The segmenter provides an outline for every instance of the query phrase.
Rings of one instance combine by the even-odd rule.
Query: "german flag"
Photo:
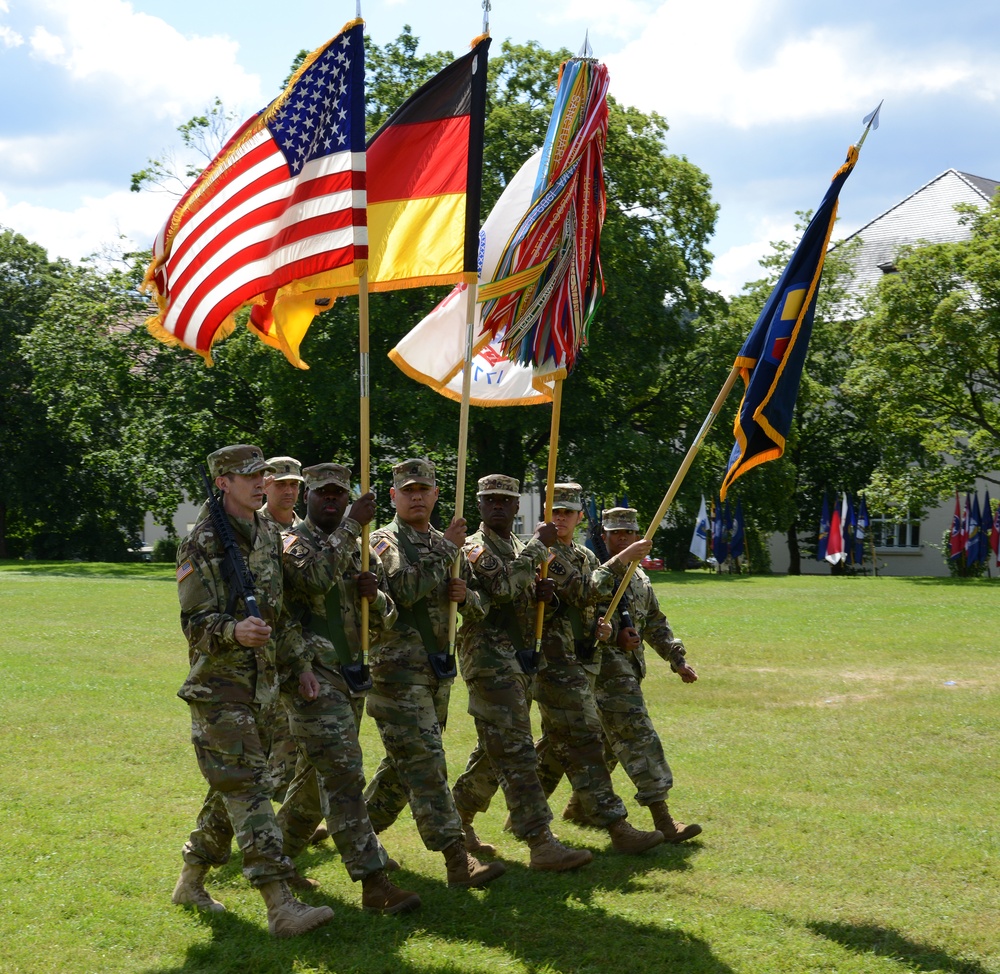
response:
[[[369,290],[380,291],[461,282],[476,283],[488,51],[490,38],[485,35],[475,40],[469,53],[450,64],[405,101],[367,143],[367,190],[369,253]]]

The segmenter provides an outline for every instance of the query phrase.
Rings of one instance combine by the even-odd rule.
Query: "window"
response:
[[[890,520],[874,515],[871,519],[871,530],[875,547],[879,549],[918,549],[920,545],[920,520],[909,516],[904,520]]]

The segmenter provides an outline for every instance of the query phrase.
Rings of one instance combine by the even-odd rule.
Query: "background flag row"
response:
[[[712,503],[710,513],[703,494],[689,548],[690,552],[702,561],[707,561],[709,554],[709,539],[711,539],[711,554],[717,563],[722,564],[729,558],[736,562],[745,555],[745,523],[741,501],[737,500],[734,510],[727,499],[723,504],[717,497]]]
[[[956,490],[954,511],[949,542],[949,560],[960,562],[965,568],[980,564],[988,564],[991,551],[996,561],[996,565],[1000,568],[1000,503],[994,511],[988,490],[985,495],[984,502],[980,507],[978,493],[965,493],[964,507]]]
[[[835,501],[831,512],[828,496],[824,493],[817,535],[817,561],[826,561],[833,565],[841,563],[860,566],[864,560],[864,540],[869,535],[870,519],[865,498],[861,497],[857,510],[849,494],[844,491],[839,505]]]

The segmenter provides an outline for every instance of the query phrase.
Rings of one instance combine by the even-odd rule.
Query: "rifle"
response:
[[[224,549],[224,560],[223,571],[230,590],[230,599],[226,609],[227,614],[231,614],[238,600],[242,599],[248,616],[262,618],[254,593],[254,580],[232,533],[228,518],[221,504],[214,493],[204,465],[199,466],[205,485],[210,518]]]
[[[606,563],[611,558],[601,535],[601,529],[596,514],[596,505],[592,498],[584,504],[584,510],[588,521],[589,537],[592,547],[602,564]],[[630,613],[630,601],[627,594],[622,593],[617,609],[623,628],[634,628]]]

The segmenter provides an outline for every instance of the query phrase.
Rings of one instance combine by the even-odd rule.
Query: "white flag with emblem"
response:
[[[390,359],[409,376],[456,401],[461,401],[467,327],[466,319],[468,302],[467,284],[458,285],[389,352]],[[565,376],[565,370],[550,362],[539,368],[510,361],[500,347],[501,337],[494,341],[481,328],[480,307],[477,303],[475,310],[470,404],[481,406],[507,406],[541,404],[552,400],[554,379]],[[509,183],[480,231],[479,283],[491,281],[501,254],[510,236],[529,207],[540,158],[540,151],[527,160]]]

